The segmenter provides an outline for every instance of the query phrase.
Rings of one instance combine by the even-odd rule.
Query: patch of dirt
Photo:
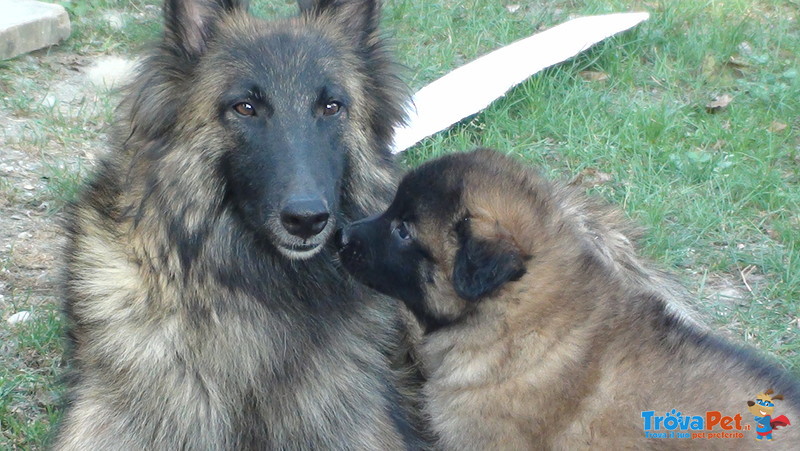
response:
[[[5,143],[15,142],[19,140],[22,134],[22,130],[24,129],[25,120],[13,117],[13,116],[3,109],[0,109],[0,128],[0,135]]]
[[[731,275],[709,274],[697,291],[697,298],[700,304],[698,307],[706,313],[714,316],[716,318],[706,318],[711,323],[716,323],[722,326],[714,328],[730,339],[737,341],[742,341],[741,333],[742,325],[737,322],[734,312],[737,307],[748,305],[753,300],[753,295],[741,280],[737,280]]]
[[[24,87],[24,92],[7,92],[0,113],[0,222],[0,319],[5,320],[18,311],[41,305],[45,302],[55,302],[57,281],[56,264],[62,244],[58,213],[53,212],[53,193],[47,179],[54,170],[70,172],[76,167],[89,168],[96,157],[106,147],[105,130],[107,113],[118,101],[116,94],[107,88],[117,86],[128,73],[133,62],[124,58],[103,56],[94,58],[56,54],[24,57],[26,77],[35,77],[38,69],[52,82],[40,81],[33,78],[12,81],[16,88]],[[68,129],[79,137],[72,139],[59,135],[60,129]],[[82,133],[91,133],[91,139],[83,139]],[[1,329],[7,327],[4,320]]]
[[[52,215],[48,214],[48,205],[41,201],[41,193],[45,188],[41,180],[41,161],[37,158],[33,158],[26,152],[4,146],[0,151],[0,175],[5,182],[2,188],[2,201],[0,201],[0,310],[4,319],[16,312],[20,305],[35,305],[53,297],[54,279],[52,270],[58,245],[57,230]],[[0,128],[5,124],[0,117]]]

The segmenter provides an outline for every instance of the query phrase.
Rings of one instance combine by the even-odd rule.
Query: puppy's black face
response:
[[[393,202],[384,213],[352,223],[341,230],[339,235],[340,257],[345,268],[361,282],[384,294],[403,300],[429,330],[454,322],[479,301],[490,295],[507,282],[518,279],[525,271],[525,255],[509,240],[510,232],[503,228],[495,215],[505,213],[504,204],[496,201],[496,193],[508,192],[502,186],[507,177],[503,170],[510,160],[487,151],[449,156],[428,163],[409,173],[401,182]],[[485,199],[490,207],[499,206],[499,213],[483,207]],[[485,190],[495,182],[500,189]]]
[[[409,196],[409,183],[404,180],[392,204],[384,213],[357,221],[343,228],[339,233],[340,257],[344,267],[362,283],[382,293],[401,300],[407,304],[418,317],[422,319],[430,316],[425,305],[425,285],[430,283],[435,262],[427,246],[415,237],[417,231],[415,222],[419,219],[417,208],[423,205],[416,203],[413,195]]]
[[[420,303],[423,296],[423,274],[418,270],[431,260],[430,254],[410,237],[409,224],[401,219],[385,214],[358,221],[344,228],[340,236],[340,256],[345,267],[361,282],[383,293],[411,303]]]

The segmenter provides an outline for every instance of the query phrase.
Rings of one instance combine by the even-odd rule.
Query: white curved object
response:
[[[604,39],[631,28],[649,18],[649,13],[638,12],[579,17],[498,49],[458,68],[420,89],[412,98],[412,104],[407,107],[409,118],[407,125],[396,128],[393,153],[402,152],[426,137],[446,129],[466,117],[478,113],[515,86],[539,71],[572,57]]]

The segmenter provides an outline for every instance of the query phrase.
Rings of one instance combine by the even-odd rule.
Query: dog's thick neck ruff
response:
[[[102,159],[92,180],[69,211],[64,278],[64,307],[71,350],[67,406],[54,449],[395,449],[422,448],[400,378],[388,361],[398,355],[402,338],[396,303],[378,302],[379,296],[356,283],[336,264],[329,243],[334,226],[383,207],[394,186],[394,166],[387,151],[392,129],[402,118],[403,93],[382,40],[377,36],[378,2],[369,0],[309,1],[297,18],[267,22],[248,16],[244,0],[167,0],[164,39],[141,63],[141,71],[128,88],[114,133],[112,151]]]

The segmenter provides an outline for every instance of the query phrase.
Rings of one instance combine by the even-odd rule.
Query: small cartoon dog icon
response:
[[[774,411],[774,400],[783,400],[783,396],[779,394],[771,396],[774,392],[770,389],[756,396],[756,401],[747,401],[749,411],[755,416],[757,440],[773,440],[772,434],[774,429],[790,425],[789,419],[783,415],[773,418],[771,416]]]

